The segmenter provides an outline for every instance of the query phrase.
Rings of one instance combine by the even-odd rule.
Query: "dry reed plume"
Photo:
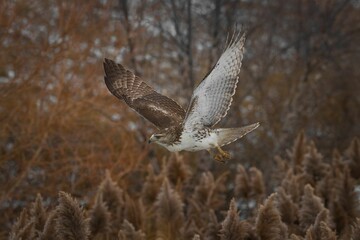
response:
[[[348,169],[357,164],[359,147],[358,139],[354,139],[343,157],[337,152],[331,162],[326,162],[313,143],[308,143],[300,133],[289,156],[297,159],[276,159],[284,178],[274,193],[266,198],[265,185],[261,171],[253,167],[247,170],[242,165],[238,165],[230,189],[228,183],[232,181],[229,173],[214,176],[211,172],[203,172],[199,178],[178,154],[173,156],[166,162],[162,161],[157,172],[152,165],[148,165],[146,173],[139,175],[139,179],[121,179],[114,181],[110,171],[106,171],[104,179],[99,186],[93,201],[85,202],[84,208],[80,207],[78,202],[67,193],[60,192],[58,205],[53,210],[44,208],[42,196],[38,195],[33,204],[23,210],[11,230],[10,239],[137,239],[190,239],[253,240],[299,239],[314,240],[357,239],[360,227],[359,198],[356,186],[358,173]],[[135,192],[126,188],[123,182],[141,181],[145,183]],[[281,161],[293,162],[293,166],[284,169]]]

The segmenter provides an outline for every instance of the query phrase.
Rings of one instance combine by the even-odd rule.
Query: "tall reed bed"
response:
[[[230,169],[216,176],[211,172],[194,171],[184,160],[181,155],[175,154],[168,159],[163,159],[159,165],[149,164],[145,173],[127,181],[128,185],[123,184],[123,177],[112,176],[108,170],[91,200],[80,196],[75,198],[68,193],[59,191],[57,206],[47,206],[39,194],[33,204],[23,210],[12,228],[9,239],[133,239],[137,240],[148,239],[213,239],[230,240],[234,239],[245,240],[255,239],[268,240],[283,239],[302,240],[360,239],[359,179],[360,175],[360,141],[356,137],[344,153],[334,150],[332,159],[325,159],[318,151],[314,143],[309,142],[301,132],[285,158],[275,157],[271,180],[265,183],[262,171],[254,167],[247,168],[239,164],[235,169]]]

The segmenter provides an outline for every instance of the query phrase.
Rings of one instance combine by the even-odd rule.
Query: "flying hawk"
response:
[[[258,127],[259,123],[253,124],[238,128],[213,128],[227,113],[230,107],[236,88],[238,82],[242,59],[243,59],[245,36],[240,34],[231,38],[220,58],[213,68],[206,76],[198,86],[193,93],[186,113],[183,108],[173,100],[157,92],[131,71],[109,59],[104,59],[105,81],[106,85],[112,94],[124,101],[130,107],[156,126],[160,131],[154,134],[150,137],[149,142],[154,142],[166,148],[170,151],[175,152],[184,150],[191,151],[208,150],[211,154],[211,149],[215,148],[218,152],[214,155],[214,159],[223,162],[227,159],[230,159],[230,154],[221,149],[221,147],[237,140]]]

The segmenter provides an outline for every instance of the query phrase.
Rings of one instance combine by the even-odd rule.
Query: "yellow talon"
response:
[[[220,154],[216,154],[214,157],[215,160],[221,162],[221,163],[225,163],[226,162],[221,154],[219,153]]]
[[[220,153],[222,157],[226,159],[231,159],[231,155],[227,152],[221,149],[220,146],[216,146],[216,147],[219,152],[219,155]]]
[[[208,151],[210,155],[212,155],[215,160],[223,163],[226,163],[226,160],[231,159],[231,155],[227,152],[220,148],[222,147],[218,146],[215,146],[215,147],[218,151],[218,153],[214,155],[212,153],[211,149],[207,149],[207,151]]]

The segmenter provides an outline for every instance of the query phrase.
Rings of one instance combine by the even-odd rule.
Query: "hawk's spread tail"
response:
[[[237,140],[254,130],[261,125],[258,123],[254,123],[256,124],[253,124],[238,128],[223,128],[217,129],[218,131],[218,145],[221,147],[225,145],[229,144]]]

